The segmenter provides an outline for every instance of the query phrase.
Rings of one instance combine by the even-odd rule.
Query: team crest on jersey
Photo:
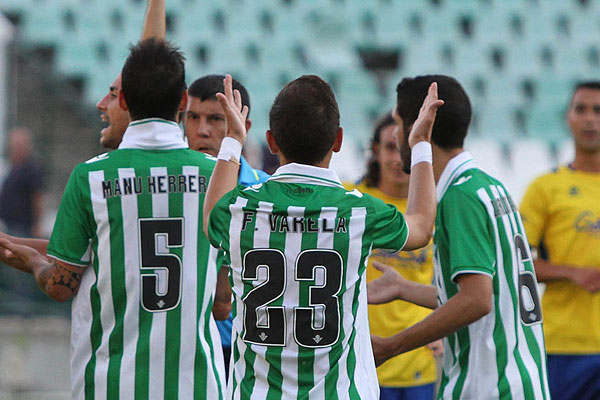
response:
[[[574,227],[577,232],[588,233],[596,235],[600,234],[600,217],[596,215],[590,210],[585,210],[579,214],[576,218],[574,223]]]
[[[578,187],[576,186],[571,186],[569,190],[569,195],[572,196],[578,196],[580,193],[580,191]]]

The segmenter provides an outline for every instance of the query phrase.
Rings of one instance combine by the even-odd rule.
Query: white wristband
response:
[[[414,145],[412,149],[411,160],[411,168],[415,166],[418,163],[423,162],[427,162],[432,164],[432,147],[430,143],[425,141],[421,141]]]
[[[225,137],[222,141],[220,149],[216,159],[223,160],[228,162],[233,161],[239,163],[241,156],[242,148],[242,144],[237,140],[231,137]]]

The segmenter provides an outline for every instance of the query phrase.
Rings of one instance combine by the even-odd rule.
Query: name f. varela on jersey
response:
[[[345,190],[334,170],[293,163],[283,166],[265,183],[246,188],[239,186],[219,200],[210,216],[209,239],[212,244],[226,251],[226,262],[230,264],[234,298],[233,346],[234,364],[228,392],[234,399],[295,398],[322,399],[326,398],[379,399],[379,390],[371,346],[367,313],[366,284],[366,261],[373,247],[400,251],[408,237],[408,229],[403,215],[394,207],[361,192]]]

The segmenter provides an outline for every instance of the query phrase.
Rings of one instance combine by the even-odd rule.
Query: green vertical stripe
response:
[[[136,351],[135,374],[135,400],[141,400],[147,399],[149,395],[149,378],[150,334],[152,323],[153,315],[140,306],[139,309],[139,320],[138,324],[139,330]],[[138,195],[138,218],[152,218],[152,195],[145,192],[142,194]],[[150,172],[149,168],[136,169],[136,175],[145,177],[150,176]]]
[[[165,400],[178,399],[179,369],[181,342],[181,322],[182,298],[180,298],[180,303],[176,308],[167,312],[166,321],[166,332],[164,378],[164,394]],[[183,194],[169,193],[168,200],[169,217],[183,217]],[[176,255],[182,262],[183,258],[183,247],[169,248],[170,253]],[[176,175],[182,173],[182,168],[173,169],[169,168],[167,174]],[[186,268],[182,263],[181,276],[181,283],[186,277]],[[188,245],[184,234],[183,238],[184,246]],[[180,286],[180,296],[182,295]],[[198,293],[203,293],[203,291],[198,291]],[[183,224],[182,229],[185,229]]]
[[[96,280],[90,291],[90,300],[92,311],[92,321],[90,335],[90,339],[92,348],[91,351],[92,355],[86,367],[85,374],[85,400],[91,400],[95,399],[95,379],[94,379],[96,363],[96,353],[101,344],[102,334],[102,327],[100,317],[101,304]],[[98,275],[98,260],[95,256],[93,266],[97,278]],[[98,242],[96,238],[94,245],[95,254],[97,254],[97,246]]]
[[[452,395],[453,399],[460,400],[462,397],[462,392],[467,375],[469,366],[468,362],[470,350],[470,339],[468,329],[468,327],[464,327],[455,333],[458,340],[460,351],[458,359],[458,363],[460,367],[460,372],[456,383],[453,389]]]

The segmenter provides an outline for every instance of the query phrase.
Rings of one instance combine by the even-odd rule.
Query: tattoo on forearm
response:
[[[77,293],[82,274],[65,268],[59,264],[56,260],[52,260],[50,265],[42,271],[40,273],[38,279],[42,287],[46,288],[49,292],[53,286],[62,286],[68,289],[73,294]]]

